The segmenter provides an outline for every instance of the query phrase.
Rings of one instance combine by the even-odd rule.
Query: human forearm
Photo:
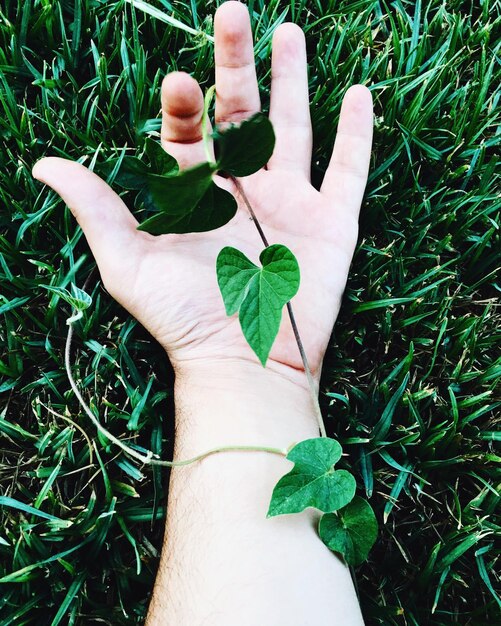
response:
[[[279,478],[291,468],[289,462],[281,456],[265,452],[235,452],[218,453],[192,465],[174,469],[171,476],[165,546],[148,621],[149,626],[163,624],[179,626],[217,625],[309,626],[327,623],[347,625],[363,624],[349,571],[322,543],[316,533],[317,514],[311,509],[301,514],[266,519],[266,514],[273,487]],[[184,459],[218,446],[241,445],[267,446],[286,450],[292,443],[319,435],[307,388],[287,377],[252,364],[226,362],[217,366],[200,365],[181,372],[176,379],[176,436],[175,459]]]
[[[43,158],[33,169],[34,177],[54,188],[75,215],[95,256],[105,288],[165,347],[176,366],[176,460],[190,458],[217,446],[250,445],[286,449],[292,444],[319,434],[301,366],[292,327],[284,320],[271,349],[266,369],[234,358],[250,353],[236,315],[227,316],[218,286],[216,267],[221,249],[234,245],[254,263],[263,250],[239,186],[245,189],[246,198],[272,244],[284,245],[296,255],[300,269],[300,289],[294,297],[294,309],[312,370],[318,373],[340,303],[358,232],[358,214],[365,187],[371,151],[373,117],[371,92],[361,85],[352,86],[343,97],[335,145],[320,189],[310,184],[312,133],[308,88],[306,41],[298,25],[283,23],[273,31],[269,120],[274,130],[265,143],[274,148],[268,163],[237,186],[234,179],[214,173],[210,182],[206,166],[202,166],[199,191],[206,189],[208,201],[225,196],[224,204],[201,212],[199,200],[186,204],[168,232],[157,236],[143,230],[120,195],[86,166],[60,157]],[[149,626],[233,625],[298,626],[325,624],[360,625],[362,621],[348,570],[317,538],[314,511],[265,519],[274,484],[292,468],[281,454],[236,451],[213,454],[194,464],[172,470],[165,546],[148,621]],[[170,161],[158,156],[162,148],[177,161],[180,171],[173,178],[183,181],[183,171],[199,166],[214,153],[214,143],[206,132],[211,125],[204,112],[204,94],[196,79],[183,72],[172,72],[162,81],[160,145],[152,141],[146,149],[144,167],[121,164],[113,185],[124,175],[140,191],[134,205],[153,205],[149,176]],[[215,83],[215,127],[243,121],[261,109],[249,10],[241,2],[222,2],[214,19]],[[228,192],[236,198],[236,215],[221,227],[219,209],[230,217]],[[166,182],[166,193],[152,218],[161,218],[173,197]]]

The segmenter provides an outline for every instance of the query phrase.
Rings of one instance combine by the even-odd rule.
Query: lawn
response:
[[[319,186],[331,150],[343,94],[351,84],[362,82],[371,88],[376,111],[372,167],[361,214],[360,236],[341,310],[326,358],[321,388],[321,401],[329,434],[338,438],[380,522],[380,537],[367,562],[357,569],[358,590],[367,624],[433,626],[494,624],[499,617],[500,495],[500,415],[499,216],[499,151],[500,11],[497,1],[385,0],[249,1],[264,110],[268,105],[272,30],[284,20],[298,22],[306,32],[309,53],[311,110],[314,130],[313,181]],[[166,72],[180,68],[193,74],[206,89],[213,84],[212,2],[152,0],[132,4],[124,0],[3,0],[0,10],[0,626],[113,624],[122,626],[143,623],[158,564],[166,506],[168,473],[138,465],[97,433],[72,392],[63,365],[69,306],[46,286],[68,287],[72,281],[92,295],[93,304],[75,330],[74,374],[88,402],[113,434],[171,459],[173,429],[172,372],[160,346],[105,292],[83,234],[60,197],[31,177],[32,164],[46,154],[76,159],[92,168],[126,147],[131,155],[140,150],[144,137],[160,131],[159,85]],[[132,207],[134,197],[128,191],[123,198]]]

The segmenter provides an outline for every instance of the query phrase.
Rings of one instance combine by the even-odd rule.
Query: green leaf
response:
[[[136,157],[126,156],[120,162],[120,156],[110,160],[103,164],[100,164],[96,169],[97,173],[106,178],[110,177],[114,178],[112,184],[116,184],[126,189],[138,190],[144,188],[146,184],[146,176],[149,170],[148,166]],[[118,165],[118,169],[115,173],[115,171]]]
[[[78,288],[72,283],[71,286],[73,294],[64,288],[55,286],[41,285],[44,288],[57,294],[75,309],[78,311],[83,311],[90,307],[92,303],[92,299],[90,295]]]
[[[217,128],[213,136],[218,157],[217,168],[236,176],[247,176],[261,169],[269,160],[273,152],[275,141],[275,136],[272,124],[266,116],[261,113],[257,113],[250,118],[237,125],[232,125],[224,129]]]
[[[175,215],[186,214],[194,209],[212,184],[212,176],[215,168],[208,163],[203,163],[186,170],[174,176],[168,176],[153,174],[148,174],[146,180],[152,203],[158,211]]]
[[[163,149],[160,143],[149,137],[145,141],[145,152],[150,162],[151,168],[136,157],[123,157],[111,160],[101,166],[101,172],[113,178],[117,184],[127,189],[139,190],[135,203],[135,208],[142,208],[152,214],[139,225],[138,229],[154,234],[201,232],[217,229],[232,219],[238,207],[232,195],[218,187],[213,180],[214,173],[224,165],[226,171],[242,176],[257,170],[266,163],[273,150],[274,142],[273,129],[268,119],[260,113],[241,124],[216,133],[219,142],[222,159],[218,164],[205,162],[179,173],[177,161]]]
[[[249,281],[260,271],[258,266],[249,260],[243,253],[236,249],[231,247],[225,247],[220,252],[217,259],[217,273],[219,285],[223,298],[227,315],[232,315],[237,312],[247,291]]]
[[[300,275],[298,263],[291,251],[283,245],[275,244],[264,249],[259,257],[262,264],[262,269],[254,264],[240,251],[231,247],[224,247],[218,255],[216,266],[218,282],[225,306],[227,314],[232,315],[239,309],[239,318],[243,333],[247,341],[264,366],[268,358],[271,348],[279,330],[283,306],[296,294],[299,287]]]
[[[314,507],[324,512],[330,512],[338,510],[346,505],[353,499],[356,488],[355,478],[348,472],[344,470],[334,470],[334,466],[341,457],[342,449],[338,441],[325,437],[305,440],[295,445],[289,452],[286,458],[295,464],[292,470],[280,479],[274,488],[267,516],[268,517],[284,514],[301,512],[308,507]]]
[[[176,160],[164,150],[160,143],[147,136],[145,143],[145,151],[150,163],[150,167],[142,160],[133,156],[116,157],[96,166],[96,172],[105,178],[109,177],[113,179],[113,184],[117,184],[125,189],[136,190],[140,190],[146,187],[147,183],[147,176],[151,174],[164,175],[168,174],[175,175],[178,170],[178,165]]]
[[[206,232],[221,227],[230,221],[234,216],[237,210],[237,204],[235,198],[228,192],[211,182],[204,194],[195,205],[191,207],[189,211],[180,214],[164,212],[157,213],[140,224],[137,229],[156,235],[172,233]],[[145,205],[153,200],[145,194]]]
[[[66,289],[58,286],[40,285],[44,288],[55,293],[72,306],[76,310],[75,314],[66,320],[66,324],[71,324],[82,318],[83,314],[83,311],[90,307],[92,303],[92,299],[91,296],[71,283],[72,293],[71,293]]]
[[[341,554],[349,565],[355,566],[366,560],[370,550],[377,539],[378,529],[378,524],[372,508],[367,501],[357,496],[348,505],[334,513],[327,513],[321,517],[318,530],[321,540],[333,551]]]
[[[150,137],[145,138],[145,151],[150,163],[151,169],[151,173],[162,174],[173,174],[178,172],[178,164],[175,158],[166,152],[160,143]]]

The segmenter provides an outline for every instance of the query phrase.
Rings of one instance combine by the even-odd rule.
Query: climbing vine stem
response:
[[[65,366],[70,385],[74,393],[82,408],[99,432],[130,456],[144,464],[171,467],[177,467],[189,465],[211,455],[221,452],[230,451],[254,451],[271,453],[285,457],[287,454],[287,450],[272,447],[262,446],[223,446],[211,449],[186,460],[172,461],[161,460],[158,455],[148,450],[145,455],[132,448],[116,437],[105,428],[94,414],[84,399],[73,377],[71,365],[71,349],[74,330],[73,321],[70,322],[71,317],[68,321],[68,331],[65,348]]]

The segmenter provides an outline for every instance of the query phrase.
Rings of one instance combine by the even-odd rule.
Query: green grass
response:
[[[373,90],[376,119],[372,167],[361,219],[360,240],[324,370],[322,396],[329,432],[339,438],[381,524],[380,538],[367,563],[358,569],[359,593],[368,625],[491,625],[499,614],[500,484],[499,302],[499,174],[494,153],[499,146],[499,5],[496,1],[384,0],[250,2],[264,107],[268,103],[270,37],[282,20],[294,20],[306,30],[310,64],[310,90],[315,138],[313,180],[320,183],[332,145],[342,96],[350,84],[361,81]],[[146,133],[159,131],[159,85],[166,71],[184,68],[208,88],[213,82],[212,40],[151,16],[123,1],[73,0],[4,0],[0,8],[0,352],[0,625],[141,624],[155,577],[162,537],[167,473],[138,467],[96,434],[72,393],[64,371],[63,354],[68,306],[42,285],[86,285],[95,302],[76,331],[75,374],[87,398],[113,433],[170,458],[172,451],[172,373],[159,345],[104,291],[85,240],[61,199],[30,176],[32,164],[43,155],[60,155],[94,165],[125,145],[132,155]],[[215,2],[150,0],[160,13],[210,34]]]

